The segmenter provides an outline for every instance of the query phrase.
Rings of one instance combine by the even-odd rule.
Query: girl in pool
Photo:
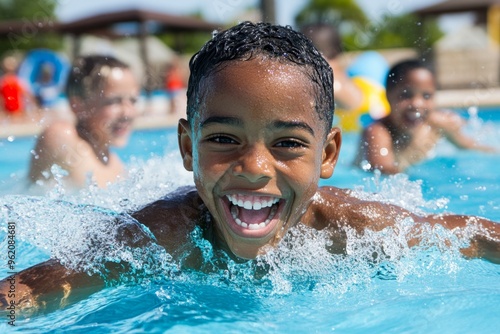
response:
[[[133,122],[137,114],[136,103],[139,93],[139,87],[129,67],[121,61],[109,56],[94,55],[77,58],[74,63],[67,84],[67,95],[70,106],[76,117],[76,125],[67,121],[58,121],[51,124],[39,137],[32,156],[29,177],[32,182],[42,185],[52,184],[56,173],[61,173],[61,170],[53,167],[56,165],[63,169],[65,185],[72,187],[82,187],[91,182],[103,187],[117,180],[124,175],[124,167],[118,156],[109,150],[114,146],[125,146],[132,130]]]
[[[239,262],[252,260],[276,247],[290,230],[299,227],[327,231],[331,241],[327,249],[333,253],[346,253],[347,233],[356,232],[361,234],[366,230],[379,231],[403,221],[411,221],[415,233],[426,224],[458,229],[473,225],[479,226],[468,245],[462,250],[466,256],[481,257],[500,263],[500,225],[482,218],[453,215],[417,215],[399,207],[357,198],[349,190],[318,186],[318,180],[332,176],[338,158],[341,141],[340,129],[332,126],[334,105],[332,69],[306,37],[290,28],[261,23],[244,22],[215,36],[190,61],[187,119],[180,119],[178,127],[179,148],[185,169],[193,172],[195,187],[184,187],[130,215],[137,221],[123,220],[113,245],[93,245],[93,247],[135,247],[143,249],[149,245],[158,245],[164,248],[181,269],[209,271],[214,266],[228,265],[225,259],[230,258]],[[0,305],[6,308],[14,301],[16,307],[56,308],[66,305],[102,288],[109,278],[127,270],[127,263],[105,263],[103,273],[88,274],[82,270],[65,268],[58,260],[54,259],[27,269],[0,283]],[[204,262],[203,253],[209,243],[221,261]],[[196,230],[207,241],[201,246],[192,239]],[[8,296],[11,283],[15,283],[15,298]],[[418,242],[415,237],[407,243],[414,244]]]
[[[404,171],[410,166],[426,158],[441,137],[444,137],[456,146],[463,149],[474,149],[489,152],[495,152],[493,148],[481,145],[463,133],[462,128],[465,120],[450,111],[442,111],[436,110],[434,99],[436,88],[433,73],[427,68],[425,64],[417,60],[407,60],[394,65],[388,74],[386,82],[386,92],[391,111],[389,115],[373,123],[364,130],[361,137],[357,156],[354,164],[366,170],[373,170],[377,169],[386,174],[396,174]]]

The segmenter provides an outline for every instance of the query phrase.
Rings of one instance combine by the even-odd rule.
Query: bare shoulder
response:
[[[63,121],[56,121],[48,126],[44,131],[40,134],[38,142],[44,145],[45,148],[54,147],[59,147],[64,144],[69,145],[67,144],[76,143],[78,139],[78,135],[76,131],[75,127],[71,122]]]
[[[386,125],[384,124],[380,121],[375,121],[364,129],[363,134],[364,139],[368,140],[372,140],[375,138],[379,138],[381,137],[386,138],[390,138],[390,132]]]
[[[321,187],[316,194],[312,207],[315,219],[322,222],[320,228],[329,227],[333,229],[339,229],[343,227],[349,227],[361,232],[367,228],[378,230],[394,224],[396,220],[414,216],[408,211],[396,206],[386,204],[376,201],[365,200],[354,195],[352,190],[333,187]]]
[[[190,234],[203,217],[204,211],[203,203],[195,188],[191,187],[182,187],[158,200],[145,206],[132,214],[133,217],[148,228],[155,236],[159,244],[166,248],[170,252],[175,252],[179,246],[187,242]]]
[[[432,126],[438,129],[448,131],[456,131],[460,129],[465,123],[464,119],[454,112],[450,110],[436,110],[431,112],[428,119],[428,123]]]

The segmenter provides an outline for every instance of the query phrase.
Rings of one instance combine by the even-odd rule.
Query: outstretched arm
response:
[[[95,247],[87,251],[94,256],[89,257],[94,259],[96,249],[102,253],[104,249],[106,257],[97,257],[97,263],[93,263],[99,269],[92,274],[89,274],[75,265],[70,268],[66,267],[58,260],[52,259],[19,272],[0,281],[0,310],[31,309],[27,312],[50,311],[74,303],[105,287],[106,282],[117,282],[123,274],[129,274],[133,269],[127,258],[123,260],[109,253],[114,249],[119,249],[126,252],[130,248],[130,253],[134,253],[134,249],[141,249],[156,244],[154,238],[149,232],[144,230],[141,224],[127,216],[119,216],[116,220],[110,221],[109,233],[114,235],[109,244],[93,240],[89,234],[89,244]],[[112,260],[108,260],[106,256],[111,256]]]
[[[463,127],[466,121],[458,115],[450,111],[436,111],[431,113],[428,120],[431,125],[440,130],[447,139],[457,147],[463,149],[469,149],[492,153],[497,151],[495,148],[478,143],[475,139],[466,135],[463,131]]]
[[[330,226],[333,232],[341,231],[346,227],[352,228],[360,234],[367,230],[380,231],[388,227],[392,227],[408,218],[413,222],[414,233],[427,224],[432,226],[440,225],[449,230],[455,230],[460,233],[468,233],[463,236],[470,240],[468,247],[461,249],[462,254],[471,258],[481,258],[500,265],[500,224],[487,219],[473,216],[448,214],[418,215],[398,206],[364,199],[354,194],[352,190],[329,187],[321,187],[315,200],[311,205],[311,209],[302,221],[310,222],[320,229]],[[410,246],[418,244],[420,240],[416,237],[408,241]],[[337,244],[342,244],[343,238],[335,240]]]
[[[0,309],[9,311],[13,309],[17,310],[30,308],[37,311],[50,311],[74,303],[99,290],[104,287],[104,282],[102,278],[96,275],[92,276],[85,273],[67,269],[56,260],[50,260],[43,263],[36,265],[4,279],[0,283]]]
[[[471,237],[470,246],[461,250],[464,255],[470,258],[481,258],[500,265],[500,224],[491,221],[483,218],[471,216],[457,215],[433,215],[426,218],[430,223],[439,224],[449,229],[459,228],[463,228],[471,224],[477,226]]]

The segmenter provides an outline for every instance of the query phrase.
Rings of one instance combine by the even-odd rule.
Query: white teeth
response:
[[[242,199],[236,200],[235,196],[229,195],[226,196],[233,205],[231,208],[231,214],[235,222],[240,226],[252,230],[256,230],[264,228],[268,225],[276,213],[277,207],[273,205],[279,202],[279,198],[268,199],[270,200],[261,199],[260,202],[257,198],[253,203],[249,200],[244,201],[244,203]],[[267,219],[263,222],[256,224],[249,224],[240,220],[238,217],[239,212],[238,207],[241,207],[247,210],[259,210],[266,207],[272,207],[270,211]]]
[[[259,210],[263,208],[270,207],[279,202],[279,198],[273,198],[269,197],[265,198],[260,198],[257,196],[253,197],[250,201],[250,199],[245,200],[241,199],[237,199],[236,196],[232,195],[227,195],[227,197],[232,204],[236,206],[242,207],[248,210]]]

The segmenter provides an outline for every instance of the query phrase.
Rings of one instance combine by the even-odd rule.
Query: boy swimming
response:
[[[493,148],[482,145],[463,133],[464,120],[453,112],[437,110],[435,105],[434,98],[436,89],[434,76],[426,64],[416,60],[407,60],[394,65],[389,71],[386,82],[387,97],[391,111],[389,115],[372,123],[363,131],[360,141],[357,155],[354,164],[366,170],[372,170],[377,169],[386,174],[396,174],[404,171],[410,166],[426,158],[440,138],[444,137],[458,148],[465,149],[473,149],[488,152],[494,152]]]
[[[483,232],[478,232],[463,251],[464,255],[500,262],[500,231],[497,224],[482,218],[457,215],[439,215],[419,216],[399,207],[357,198],[348,190],[331,187],[318,188],[318,180],[332,176],[338,158],[341,141],[341,130],[332,126],[334,106],[332,69],[307,38],[290,28],[260,23],[244,22],[214,36],[191,60],[188,93],[187,119],[179,120],[178,131],[179,147],[184,167],[193,173],[195,187],[182,188],[131,214],[138,222],[124,224],[117,238],[134,247],[155,243],[165,249],[182,269],[203,270],[201,249],[190,237],[195,229],[201,229],[203,237],[214,249],[222,252],[236,261],[250,261],[278,245],[289,230],[302,224],[313,229],[328,231],[331,238],[331,252],[345,253],[347,229],[360,233],[368,229],[377,231],[403,220],[412,220],[414,230],[425,224],[440,224],[450,229],[476,224]],[[58,260],[54,259],[25,270],[15,276],[17,297],[13,302],[19,307],[56,308],[76,301],[104,286],[106,277],[66,268]],[[0,287],[0,301],[5,308],[13,301],[8,296],[9,281],[3,280]],[[110,263],[108,275],[115,275],[118,266]],[[152,236],[142,230],[140,223],[147,227]],[[419,241],[408,240],[413,244]]]
[[[67,94],[69,103],[76,119],[76,124],[66,121],[58,121],[50,124],[39,137],[32,156],[29,177],[33,183],[45,186],[54,182],[56,171],[52,169],[55,164],[63,169],[67,175],[63,177],[64,185],[75,188],[84,187],[89,181],[104,189],[110,182],[115,182],[125,173],[123,164],[115,153],[111,152],[111,147],[115,146],[120,147],[127,143],[137,111],[135,104],[139,95],[139,86],[129,66],[111,56],[94,55],[77,58],[73,64],[72,70],[67,81]]]

